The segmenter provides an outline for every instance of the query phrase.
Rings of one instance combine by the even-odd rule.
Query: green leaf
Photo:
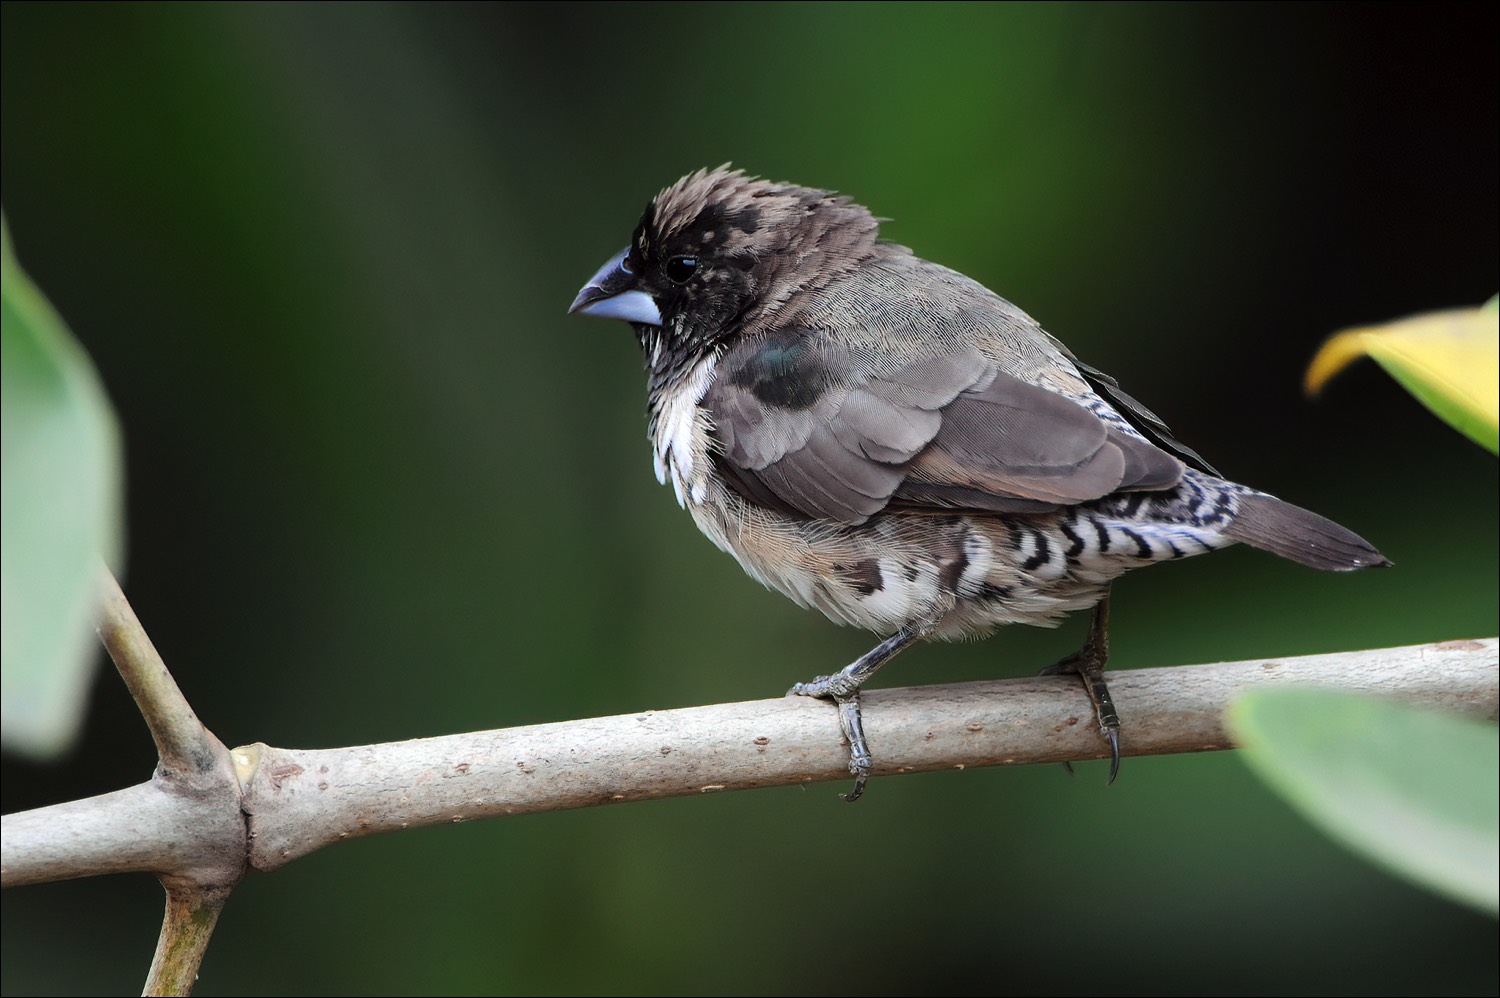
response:
[[[8,229],[0,216],[0,307],[3,311],[0,350],[0,554],[0,739],[5,746],[39,756],[54,754],[69,745],[81,720],[97,644],[92,632],[99,564],[118,561],[121,531],[121,461],[115,417],[89,360],[48,302],[19,267],[13,254]]]
[[[1500,310],[1494,297],[1482,307],[1421,314],[1381,326],[1345,330],[1328,339],[1309,366],[1304,383],[1309,394],[1316,394],[1329,379],[1362,354],[1374,358],[1388,373],[1435,414],[1491,452],[1500,454]]]
[[[1392,871],[1458,901],[1493,914],[1500,910],[1500,734],[1496,725],[1356,694],[1312,689],[1268,689],[1248,693],[1232,704],[1226,714],[1230,729],[1251,768],[1307,818],[1331,836]]]

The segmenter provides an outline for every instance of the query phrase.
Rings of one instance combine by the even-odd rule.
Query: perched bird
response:
[[[859,714],[858,688],[882,665],[917,640],[968,638],[1014,622],[1055,627],[1070,610],[1095,609],[1085,647],[1050,670],[1077,673],[1084,681],[1117,770],[1120,723],[1104,680],[1110,583],[1129,569],[1244,543],[1318,569],[1347,570],[1389,564],[1373,546],[1335,522],[1223,478],[1106,375],[1083,363],[1019,308],[974,281],[879,238],[878,221],[866,208],[832,192],[759,179],[723,167],[691,173],[650,201],[626,249],[607,262],[579,292],[569,311],[629,322],[643,350],[648,382],[649,431],[658,479],[670,484],[703,533],[758,581],[832,620],[888,636],[842,671],[794,686],[791,692],[834,700],[850,750],[857,799],[872,765]]]

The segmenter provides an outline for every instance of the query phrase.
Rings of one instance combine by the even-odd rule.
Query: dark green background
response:
[[[702,538],[650,473],[638,354],[625,326],[564,316],[576,288],[625,241],[646,199],[687,170],[729,160],[758,174],[846,191],[893,221],[886,234],[1010,297],[1154,408],[1228,474],[1335,517],[1381,545],[1395,571],[1332,577],[1243,549],[1137,575],[1117,588],[1113,665],[1124,668],[1337,650],[1496,633],[1496,461],[1431,417],[1368,362],[1309,404],[1297,382],[1318,342],[1337,327],[1484,300],[1497,290],[1497,15],[1483,6],[628,6],[6,6],[3,24],[3,198],[18,254],[92,354],[124,422],[129,471],[129,595],[199,713],[225,741],[320,747],[765,696],[847,661],[871,644],[760,589]],[[1396,881],[1321,838],[1260,787],[1232,754],[1130,761],[1108,791],[1100,764],[881,778],[857,807],[816,785],[442,827],[353,842],[247,881],[231,901],[205,964],[198,994],[449,993],[1496,993],[1496,924]],[[113,994],[139,988],[158,926],[160,889],[139,876],[23,889],[4,895],[3,991]],[[5,811],[126,785],[150,775],[152,746],[117,679],[101,668],[85,742],[55,767],[5,762]],[[1081,619],[1059,633],[1016,628],[981,644],[917,649],[881,678],[886,686],[1026,674],[1077,646]]]

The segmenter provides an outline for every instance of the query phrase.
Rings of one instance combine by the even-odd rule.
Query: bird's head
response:
[[[784,323],[800,298],[813,294],[856,269],[876,251],[879,224],[867,209],[831,192],[754,178],[724,167],[689,174],[657,195],[646,208],[628,246],[599,269],[578,294],[569,312],[630,321],[645,342],[663,342],[678,352],[697,356],[765,327],[774,319]]]

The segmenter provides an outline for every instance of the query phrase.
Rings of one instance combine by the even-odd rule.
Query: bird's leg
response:
[[[862,723],[859,701],[859,688],[886,663],[932,630],[936,622],[924,622],[904,627],[839,672],[816,678],[809,682],[796,684],[788,691],[789,695],[799,695],[832,700],[837,705],[841,729],[850,747],[849,771],[856,777],[855,787],[843,798],[852,802],[862,796],[872,765],[872,760]]]
[[[1110,594],[1107,587],[1103,597],[1093,608],[1088,638],[1082,649],[1044,670],[1044,674],[1075,673],[1081,679],[1095,710],[1099,731],[1109,744],[1111,761],[1108,782],[1113,783],[1117,776],[1120,762],[1119,734],[1120,720],[1103,676],[1103,670],[1109,655],[1108,629]]]

